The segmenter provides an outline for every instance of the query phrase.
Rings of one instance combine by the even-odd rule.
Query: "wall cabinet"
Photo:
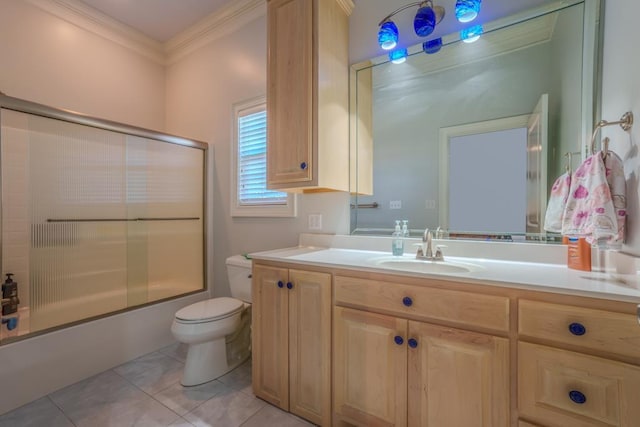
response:
[[[302,190],[349,190],[349,117],[348,18],[353,8],[352,0],[268,0],[267,11],[268,54],[267,63],[267,119],[268,123],[267,166],[267,188],[295,191]]]
[[[330,372],[331,352],[331,274],[259,265],[254,265],[252,290],[253,300],[252,348],[253,390],[255,395],[283,409],[291,412],[319,425],[329,425],[331,417],[331,376]]]

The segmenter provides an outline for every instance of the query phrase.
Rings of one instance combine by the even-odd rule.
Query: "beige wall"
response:
[[[71,110],[98,117],[157,130],[164,130],[164,67],[157,63],[127,48],[56,17],[32,5],[27,0],[0,0],[0,91],[8,95],[52,106]]]
[[[216,161],[211,160],[210,199],[213,204],[213,243],[214,295],[229,295],[224,261],[230,255],[297,245],[298,233],[307,231],[309,213],[322,213],[323,233],[348,233],[349,209],[349,196],[345,193],[329,193],[298,196],[298,216],[294,218],[231,218],[230,213],[230,149],[232,134],[232,104],[266,94],[266,17],[262,16],[241,29],[201,48],[168,67],[166,89],[167,103],[167,131],[209,142]]]

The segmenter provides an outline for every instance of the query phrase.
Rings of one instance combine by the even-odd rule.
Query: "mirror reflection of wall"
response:
[[[352,232],[364,234],[385,234],[391,231],[395,219],[407,219],[411,229],[416,231],[450,224],[441,215],[441,166],[439,132],[443,128],[531,114],[543,94],[548,94],[548,149],[541,156],[547,174],[538,192],[546,199],[549,184],[563,171],[563,153],[580,149],[583,129],[583,23],[585,8],[583,2],[487,33],[476,42],[471,44],[457,42],[446,45],[435,55],[420,53],[410,56],[404,64],[379,63],[358,73],[367,76],[372,75],[373,190],[371,194],[354,196],[353,204],[379,203],[377,209],[353,209]],[[513,232],[489,227],[485,229],[457,230],[472,232]],[[514,222],[523,223],[522,212],[513,207]],[[519,170],[524,178],[528,173],[526,164]],[[494,196],[487,194],[480,196],[489,199]]]

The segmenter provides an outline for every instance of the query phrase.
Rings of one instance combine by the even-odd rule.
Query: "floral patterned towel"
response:
[[[571,183],[571,176],[570,172],[567,172],[557,178],[552,187],[551,193],[547,207],[544,223],[544,229],[547,231],[560,233],[562,230],[562,221],[569,194]]]
[[[562,221],[562,234],[567,236],[584,237],[589,244],[598,240],[605,239],[618,238],[618,219],[614,207],[607,177],[607,174],[601,151],[587,158],[576,171],[573,177]]]
[[[625,222],[626,218],[626,183],[622,159],[615,152],[609,151],[604,160],[605,169],[607,182],[609,186],[614,210],[616,215],[618,231],[616,235],[610,238],[608,243],[623,243],[625,238],[626,228]]]

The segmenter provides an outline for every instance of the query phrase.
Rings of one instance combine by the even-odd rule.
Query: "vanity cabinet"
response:
[[[334,339],[334,411],[338,421],[359,426],[379,425],[400,426],[473,426],[500,427],[509,425],[509,339],[499,336],[431,323],[427,320],[455,323],[472,328],[478,325],[490,325],[498,331],[508,329],[509,298],[338,276],[335,280]]]
[[[252,287],[253,308],[252,317],[252,386],[255,395],[281,408],[319,425],[329,425],[331,417],[331,275],[324,273],[262,265],[254,263]]]
[[[547,427],[610,426],[639,426],[640,414],[640,330],[636,316],[626,313],[521,299],[519,303],[518,330],[518,406],[520,416]]]
[[[349,191],[349,117],[348,18],[353,8],[352,0],[267,0],[267,39],[268,47],[267,70],[267,119],[268,123],[267,164],[267,185],[269,189],[290,190],[332,190]]]

